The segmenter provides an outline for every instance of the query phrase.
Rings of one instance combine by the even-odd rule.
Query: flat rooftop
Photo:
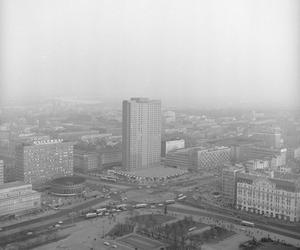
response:
[[[116,172],[121,172],[130,176],[144,177],[157,178],[161,178],[171,176],[177,175],[175,174],[181,175],[187,172],[187,171],[169,167],[162,166],[158,166],[158,167],[149,168],[145,169],[142,169],[134,171],[127,171],[129,172],[123,171],[118,171]]]

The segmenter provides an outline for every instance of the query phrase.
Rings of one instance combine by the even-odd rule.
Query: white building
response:
[[[157,100],[150,100],[146,98],[130,98],[132,99],[123,101],[123,137],[122,141],[123,145],[122,154],[123,167],[128,171],[144,168],[152,167],[160,163],[161,147],[161,101]]]
[[[259,214],[280,219],[288,220],[292,222],[298,222],[300,219],[300,193],[299,180],[273,178],[269,175],[260,175],[253,173],[244,173],[237,173],[237,190],[236,207],[239,209]]]
[[[25,184],[22,182],[11,182],[4,184],[0,185],[0,216],[11,214],[21,214],[31,210],[40,208],[41,204],[41,197],[40,193],[36,192],[37,191],[32,190],[32,184]]]
[[[185,140],[183,139],[174,139],[172,140],[166,140],[162,141],[161,150],[161,156],[164,157],[170,152],[174,151],[178,149],[182,149],[185,148]]]

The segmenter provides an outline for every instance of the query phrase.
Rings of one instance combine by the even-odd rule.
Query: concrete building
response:
[[[170,152],[167,154],[166,155],[165,162],[165,166],[174,167],[184,170],[195,170],[196,168],[196,153],[195,148],[188,148],[184,149],[179,149],[175,151]]]
[[[208,148],[200,150],[197,151],[197,160],[196,158],[198,170],[199,169],[208,168],[212,168],[220,166],[229,161],[230,161],[231,151],[232,150],[228,147],[214,147],[212,148]]]
[[[102,168],[104,167],[115,166],[120,166],[122,163],[122,151],[118,149],[112,150],[107,150],[107,149],[100,152],[99,160]]]
[[[4,164],[3,160],[0,160],[0,185],[4,183]]]
[[[73,143],[69,142],[64,142],[61,140],[49,140],[45,141],[35,141],[29,144],[21,144],[17,146],[16,155],[16,168],[15,175],[17,180],[23,181],[26,183],[31,183],[35,187],[43,184],[55,178],[73,175]]]
[[[264,147],[275,148],[279,149],[282,145],[282,137],[280,132],[273,130],[275,131],[264,131],[254,132],[252,137],[255,139],[260,140],[260,146]]]
[[[122,141],[123,145],[123,154],[122,156],[123,166],[126,170],[131,171],[139,169],[155,167],[160,163],[161,147],[161,101],[157,100],[150,100],[146,98],[130,98],[132,99],[123,101],[123,137]]]
[[[0,216],[22,214],[32,210],[40,208],[41,204],[41,197],[40,193],[32,190],[32,184],[25,184],[22,182],[11,182],[4,184],[0,185]]]
[[[97,152],[90,152],[82,150],[75,149],[74,152],[74,171],[76,171],[84,173],[94,170],[98,169],[99,165],[99,156]]]
[[[241,172],[245,169],[242,165],[238,165],[224,164],[224,168],[222,170],[222,193],[223,201],[228,205],[235,207],[236,203],[236,191],[237,177],[237,172]]]
[[[275,169],[280,166],[282,166],[286,164],[287,154],[287,150],[286,148],[278,149],[274,149],[262,147],[252,146],[246,146],[248,147],[244,147],[240,148],[241,159],[244,161],[259,159],[268,159],[270,162],[270,166]]]
[[[183,139],[173,139],[171,140],[163,140],[161,146],[161,156],[164,157],[169,153],[169,152],[174,151],[178,149],[182,149],[185,148],[185,140]]]
[[[237,175],[237,189],[236,208],[239,209],[275,218],[287,220],[293,222],[298,222],[300,219],[300,194],[299,179],[285,179],[275,178],[270,175],[253,173],[239,172]]]
[[[268,169],[270,168],[270,164],[271,162],[269,160],[265,159],[254,159],[256,160],[251,160],[244,163],[243,164],[247,169],[252,170],[256,170],[260,169],[260,170],[264,169]]]

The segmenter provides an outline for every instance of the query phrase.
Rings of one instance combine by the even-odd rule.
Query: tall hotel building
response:
[[[15,175],[17,180],[32,184],[34,188],[35,187],[45,183],[55,178],[73,175],[73,142],[64,142],[61,140],[47,140],[43,141],[35,141],[31,143],[23,143],[17,146],[16,151],[16,164]]]
[[[132,99],[123,101],[123,137],[122,141],[123,145],[122,160],[124,168],[129,171],[133,171],[138,169],[149,168],[160,163],[161,145],[161,101],[157,100],[152,100],[145,98],[130,98]]]

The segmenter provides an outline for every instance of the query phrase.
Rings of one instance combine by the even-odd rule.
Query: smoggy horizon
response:
[[[300,34],[299,30],[300,16],[300,2],[296,0],[253,0],[171,1],[134,0],[126,3],[120,0],[107,1],[59,0],[3,0],[0,5],[0,99],[4,102],[13,99],[21,102],[51,98],[74,97],[85,99],[96,99],[102,102],[116,102],[136,96],[144,96],[161,100],[168,106],[198,106],[246,105],[279,107],[295,107],[299,105],[300,85],[299,69],[300,53]]]

